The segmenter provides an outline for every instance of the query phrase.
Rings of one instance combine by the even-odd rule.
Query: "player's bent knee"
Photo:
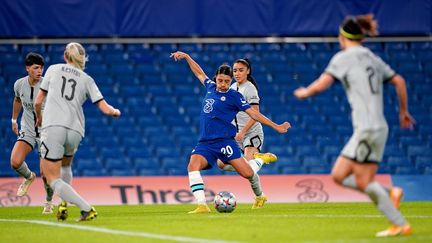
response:
[[[339,175],[336,173],[332,173],[331,176],[333,180],[336,184],[342,185],[343,179],[345,178],[343,178]]]
[[[238,172],[241,176],[247,179],[249,179],[253,177],[254,173],[253,171],[245,171],[241,172]]]
[[[17,170],[22,165],[23,161],[20,161],[14,158],[11,158],[10,164],[12,169]]]

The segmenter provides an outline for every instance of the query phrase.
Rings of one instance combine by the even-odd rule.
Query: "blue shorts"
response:
[[[213,168],[211,167],[217,166],[217,159],[220,159],[223,163],[227,164],[229,161],[240,158],[242,157],[242,153],[240,148],[237,143],[234,139],[219,139],[215,140],[202,142],[198,142],[197,146],[192,150],[192,154],[197,154],[201,155],[206,158],[209,165],[206,169]]]

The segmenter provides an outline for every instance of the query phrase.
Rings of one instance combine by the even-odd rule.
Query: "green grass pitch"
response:
[[[113,242],[203,242],[207,243],[250,242],[303,242],[307,243],[322,242],[432,242],[432,202],[404,202],[401,207],[402,212],[413,227],[414,233],[409,236],[380,239],[374,238],[375,232],[386,229],[388,224],[384,217],[379,213],[371,203],[308,203],[266,204],[263,209],[255,210],[250,210],[251,204],[239,204],[236,210],[232,213],[226,214],[218,213],[213,209],[211,214],[197,215],[187,215],[188,211],[194,209],[194,205],[146,205],[124,206],[96,206],[99,214],[97,220],[85,222],[75,222],[79,214],[79,208],[72,206],[69,210],[69,218],[64,222],[57,222],[55,215],[41,215],[41,207],[0,207],[0,242],[65,242],[98,242],[102,243]]]

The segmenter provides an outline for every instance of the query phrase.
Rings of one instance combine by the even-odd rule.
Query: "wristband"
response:
[[[17,123],[17,120],[12,118],[11,121],[13,123]]]

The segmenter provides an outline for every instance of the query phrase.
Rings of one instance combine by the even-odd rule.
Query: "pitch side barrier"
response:
[[[194,197],[190,190],[188,176],[155,176],[151,177],[75,177],[73,183],[76,190],[93,205],[126,205],[175,204],[186,204],[194,202]],[[329,175],[261,175],[261,181],[270,203],[283,203],[287,202],[294,203],[321,202],[368,202],[369,198],[361,193],[341,187],[335,184]],[[376,178],[379,182],[388,187],[395,185],[403,187],[405,191],[405,201],[432,201],[432,189],[423,185],[432,185],[432,175],[396,175],[379,174]],[[39,206],[45,202],[45,194],[42,179],[38,178],[34,181],[27,195],[23,197],[16,197],[16,191],[21,182],[21,178],[0,178],[0,206]],[[221,176],[207,176],[203,177],[205,184],[205,192],[208,202],[212,201],[216,193],[223,191],[233,192],[239,203],[252,203],[252,194],[249,183],[244,179],[236,175],[223,175]],[[55,198],[54,202],[59,202],[59,198]]]

